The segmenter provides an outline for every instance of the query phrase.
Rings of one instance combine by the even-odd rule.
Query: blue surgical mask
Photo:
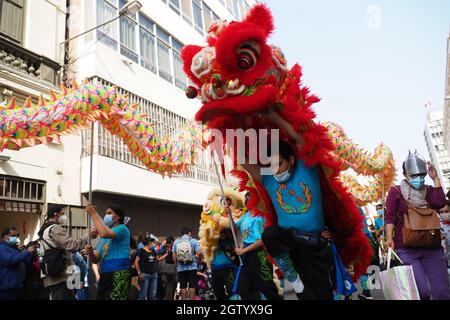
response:
[[[380,216],[382,216],[384,212],[383,211],[382,209],[378,210],[377,209],[377,214]]]
[[[288,170],[285,171],[279,174],[274,175],[275,180],[279,183],[283,183],[287,181],[290,178],[291,174],[290,169],[290,165],[288,169]]]
[[[411,186],[415,189],[418,190],[422,188],[424,186],[425,182],[425,177],[421,176],[415,176],[417,177],[409,178],[408,177],[408,181]]]
[[[16,236],[12,236],[11,238],[10,236],[7,242],[8,244],[12,245],[16,245],[18,242],[18,237]]]
[[[111,227],[113,223],[113,216],[109,214],[108,214],[104,216],[104,223],[107,227]]]

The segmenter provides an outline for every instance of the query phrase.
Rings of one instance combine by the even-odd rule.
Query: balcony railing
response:
[[[146,100],[123,89],[118,88],[119,93],[123,95],[128,95],[130,103],[139,105],[138,111],[142,114],[147,114],[154,124],[157,135],[161,137],[175,135],[178,129],[183,127],[187,123],[186,119],[157,105]],[[98,132],[98,143],[94,145],[94,154],[112,158],[128,164],[144,168],[140,160],[132,156],[127,147],[121,139],[109,133],[107,129],[99,126]],[[197,164],[190,166],[187,172],[178,176],[215,184],[218,182],[215,174],[208,162],[212,163],[202,156]],[[82,133],[83,149],[82,156],[85,157],[89,156],[90,134],[90,130],[84,130]],[[111,83],[99,78],[94,78],[91,82],[104,85],[112,85]]]
[[[62,68],[58,63],[43,56],[35,53],[22,47],[22,46],[9,40],[4,37],[0,36],[0,68],[6,69],[15,73],[23,77],[28,77],[31,79],[41,82],[46,82],[57,86],[60,80],[58,71]]]

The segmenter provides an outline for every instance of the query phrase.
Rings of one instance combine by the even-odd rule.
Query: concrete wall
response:
[[[66,0],[27,0],[25,10],[26,10],[25,23],[25,36],[24,47],[30,50],[42,55],[55,61],[59,61],[60,48],[59,44],[64,41],[65,27],[65,18],[66,10],[65,6]]]

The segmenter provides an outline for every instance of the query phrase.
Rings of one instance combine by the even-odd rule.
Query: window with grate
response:
[[[192,1],[190,0],[181,0],[181,2],[182,16],[185,21],[192,26],[193,25],[192,20]]]
[[[183,63],[181,57],[181,52],[183,45],[179,42],[172,38],[173,51],[173,63],[174,67],[175,83],[176,86],[184,90],[186,87],[186,77],[183,70]]]
[[[213,17],[213,13],[211,9],[205,4],[203,4],[203,11],[205,30],[207,31],[209,30],[211,23],[212,22],[214,18]]]
[[[161,29],[162,28],[157,27],[157,39],[158,37],[157,43],[158,65],[159,70],[158,71],[159,76],[169,82],[173,83],[173,78],[172,73],[170,53],[171,49],[170,44],[170,35],[166,32]]]
[[[5,199],[23,200],[24,201],[44,202],[45,190],[45,183],[22,179],[18,179],[5,176],[0,176],[0,198]]]
[[[203,21],[202,12],[202,1],[200,0],[192,0],[193,8],[193,13],[195,28],[197,31],[203,35],[204,33]]]
[[[159,137],[169,136],[170,137],[176,135],[179,129],[184,127],[187,123],[186,119],[141,97],[127,91],[121,88],[117,88],[118,92],[123,95],[128,95],[130,103],[139,105],[138,109],[139,113],[149,115],[147,120],[153,122],[156,133]],[[144,168],[139,159],[132,156],[127,147],[121,139],[113,135],[106,129],[99,125],[98,134],[98,145],[96,150],[100,155],[116,159],[129,164]],[[182,177],[199,180],[207,182],[216,183],[217,179],[213,173],[209,165],[210,161],[209,155],[201,158],[201,161],[197,164],[189,167],[188,171],[182,174]],[[90,138],[89,134],[90,130],[85,130],[82,132],[83,148],[83,156],[89,156],[89,148]],[[98,84],[111,86],[114,85],[100,78],[93,78],[92,82]]]
[[[117,17],[118,13],[118,5],[117,0],[97,0],[97,6],[96,10],[97,18],[97,26]],[[117,21],[114,21],[102,27],[97,29],[97,40],[103,43],[112,49],[117,50],[118,46]]]
[[[239,6],[238,0],[233,0],[233,14],[236,20],[239,20],[240,19]]]
[[[137,22],[137,13],[131,14],[120,18],[120,44],[121,42],[120,50],[121,54],[125,56],[134,62],[139,63],[139,58],[137,52],[137,40],[136,36]],[[119,4],[120,9],[126,5],[126,1],[120,0]]]
[[[178,14],[180,14],[180,1],[178,0],[169,0],[169,7]]]
[[[0,0],[0,33],[15,41],[16,42],[21,43],[23,38],[24,16],[24,0]]]
[[[156,74],[156,42],[154,32],[155,24],[151,20],[144,16],[145,15],[139,14],[140,32],[140,45],[141,65],[145,68],[151,71]]]

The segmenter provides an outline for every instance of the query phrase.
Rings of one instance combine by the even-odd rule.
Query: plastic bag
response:
[[[387,269],[381,272],[380,277],[381,277],[383,292],[386,300],[420,300],[419,294],[415,280],[412,266],[406,265],[396,266],[391,268],[391,264],[392,254],[394,254],[401,263],[403,263],[394,251],[390,247],[388,251],[387,264]]]

